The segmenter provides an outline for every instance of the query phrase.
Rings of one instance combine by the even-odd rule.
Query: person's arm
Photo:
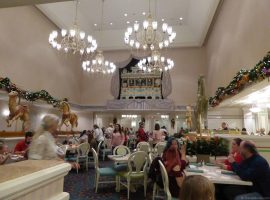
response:
[[[260,173],[264,173],[265,170],[263,169],[264,165],[263,167],[262,163],[255,163],[251,164],[248,168],[243,168],[241,164],[236,164],[238,163],[234,162],[230,165],[232,166],[232,170],[243,180],[248,181],[248,180],[252,181],[253,180],[257,177],[258,177]]]
[[[123,145],[125,141],[125,137],[123,133],[119,133],[121,134],[121,145]]]
[[[180,154],[181,152],[181,159],[187,161],[186,154],[186,144],[183,144],[181,147]]]
[[[7,160],[10,156],[10,154],[5,154],[7,155],[0,155],[0,165],[3,165]]]
[[[182,175],[181,170],[179,165],[176,165],[173,169],[173,170],[176,174],[176,178],[175,176],[177,184],[179,188],[181,188],[184,178]]]

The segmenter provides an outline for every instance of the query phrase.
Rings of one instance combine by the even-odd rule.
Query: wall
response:
[[[269,0],[225,0],[215,22],[213,28],[206,46],[207,65],[208,69],[207,76],[207,86],[209,95],[213,95],[217,88],[221,86],[227,86],[237,72],[242,68],[246,68],[248,69],[254,67],[257,62],[270,50],[270,28],[269,24],[270,12],[269,13],[270,4]]]
[[[175,68],[171,71],[172,87],[172,94],[167,98],[174,100],[176,105],[182,105],[193,104],[196,102],[197,82],[199,75],[206,74],[206,63],[205,48],[175,48],[163,51],[165,56],[173,59],[175,63]],[[105,105],[107,99],[114,99],[110,92],[111,76],[103,77],[103,75],[93,75],[85,73],[82,80],[82,104]],[[107,59],[114,62],[122,62],[127,61],[131,54],[131,52],[127,50],[125,51],[115,51],[105,52],[104,54]]]
[[[60,98],[68,97],[71,101],[80,103],[80,83],[79,78],[82,72],[80,65],[79,58],[74,56],[67,57],[65,54],[58,52],[49,45],[48,40],[49,34],[51,31],[56,29],[56,26],[50,21],[37,9],[31,6],[24,6],[26,7],[4,8],[0,8],[0,25],[1,29],[0,34],[0,77],[8,77],[21,88],[31,90],[38,90],[45,89],[54,96]]]

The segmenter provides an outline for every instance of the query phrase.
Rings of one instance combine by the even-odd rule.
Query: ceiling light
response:
[[[113,25],[112,21],[110,24],[111,25]]]
[[[131,22],[128,21],[125,23],[129,24]]]
[[[163,22],[164,22],[164,19],[160,20]]]
[[[150,12],[150,0],[149,1],[149,14],[147,18],[141,23],[135,22],[133,26],[128,26],[126,31],[124,35],[124,38],[125,44],[132,48],[138,49],[151,50],[151,51],[161,49],[165,47],[168,47],[174,40],[176,36],[176,32],[173,31],[172,27],[167,24],[168,23],[163,23],[159,24],[156,20],[152,18],[152,16]],[[127,24],[129,24],[128,21]]]
[[[157,51],[157,50],[153,50],[155,51],[152,51],[152,55],[139,61],[138,65],[139,69],[140,69],[147,73],[160,72],[171,70],[174,66],[174,62],[173,60],[169,58],[165,59],[165,57],[161,56],[160,52]]]
[[[94,26],[97,26],[97,24],[94,24]]]
[[[182,17],[179,18],[182,22],[183,18]]]
[[[123,15],[126,17],[129,15],[126,13]]]
[[[145,16],[147,14],[144,12],[141,14]]]
[[[76,1],[75,12],[75,16],[74,23],[73,27],[68,30],[64,29],[63,29],[59,32],[55,30],[50,33],[49,38],[49,42],[53,48],[54,48],[60,51],[61,50],[67,53],[70,52],[74,54],[79,52],[82,56],[86,56],[92,53],[96,50],[97,46],[97,44],[93,38],[90,42],[87,38],[91,37],[92,39],[92,36],[86,34],[84,31],[80,30],[80,28],[78,24],[77,15],[79,1],[78,0]],[[87,49],[92,49],[92,51],[87,51]]]
[[[257,106],[252,106],[254,107],[250,108],[250,111],[254,113],[260,112],[261,110],[262,109]]]

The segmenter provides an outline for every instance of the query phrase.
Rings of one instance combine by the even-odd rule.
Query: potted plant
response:
[[[205,163],[209,163],[210,161],[210,156],[223,156],[228,155],[228,142],[222,138],[214,137],[214,138],[207,139],[209,138],[200,138],[195,141],[187,141],[187,155],[191,156],[196,155],[197,157],[197,162],[204,161]]]

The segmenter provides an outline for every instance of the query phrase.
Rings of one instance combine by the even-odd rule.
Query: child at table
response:
[[[10,156],[10,154],[8,150],[8,146],[3,142],[5,141],[0,141],[0,165],[6,164],[5,163],[8,159]]]
[[[234,138],[232,141],[231,153],[230,155],[234,158],[235,162],[239,164],[242,160],[242,157],[239,150],[240,150],[240,145],[242,141],[242,139],[238,138]],[[221,167],[223,169],[227,170],[232,171],[232,167],[230,162],[229,162],[227,158],[226,160],[222,161],[217,161],[217,165]]]

